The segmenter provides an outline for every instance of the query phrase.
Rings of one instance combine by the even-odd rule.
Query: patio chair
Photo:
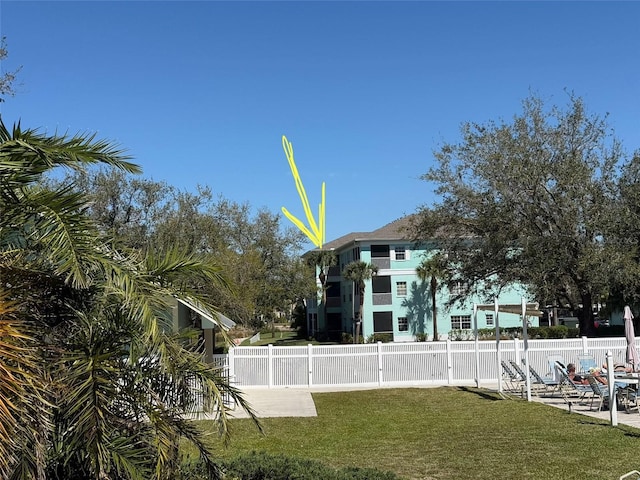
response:
[[[524,378],[514,371],[510,365],[503,359],[501,362],[503,373],[503,378],[505,381],[508,390],[512,392],[517,392],[521,390],[521,385],[524,380]]]
[[[633,409],[637,409],[640,414],[640,392],[636,389],[630,386],[623,389],[618,390],[618,397],[624,408],[627,413],[630,413]]]
[[[596,398],[600,399],[597,411],[601,411],[603,406],[604,405],[609,403],[609,390],[608,385],[604,384],[600,382],[592,375],[587,375],[589,385],[592,390],[594,394],[591,398],[590,408],[593,408],[593,403]]]
[[[561,379],[560,387],[560,391],[564,400],[568,404],[570,409],[573,403],[571,399],[577,397],[578,401],[582,402],[586,401],[587,395],[591,396],[594,394],[592,389],[589,385],[577,384],[571,380],[565,367],[560,362],[556,362],[556,369]]]
[[[547,360],[549,365],[549,370],[551,375],[556,382],[561,383],[561,379],[559,374],[556,368],[556,363],[559,362],[563,367],[567,365],[567,363],[561,355],[557,354],[552,354],[547,356]]]
[[[551,395],[560,388],[560,382],[552,378],[546,377],[542,377],[530,364],[529,369],[533,383],[542,387],[546,393],[548,393]]]
[[[510,359],[509,363],[513,369],[516,374],[524,381],[526,381],[526,375],[522,368],[514,361]]]
[[[588,373],[592,369],[598,368],[598,366],[594,356],[591,354],[578,354],[578,363],[580,368],[579,371],[581,373]]]
[[[544,384],[540,385],[535,379],[533,375],[530,375],[530,385],[532,389],[533,393],[539,396],[539,391],[541,386],[546,390],[546,386]],[[515,372],[522,378],[525,383],[526,381],[526,374],[524,369],[520,367],[517,363],[513,361],[509,361]],[[524,365],[524,358],[523,360],[522,360]]]

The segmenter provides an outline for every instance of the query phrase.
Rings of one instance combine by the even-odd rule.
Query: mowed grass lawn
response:
[[[608,479],[614,479],[631,470],[640,469],[640,430],[625,426],[613,427],[599,420],[536,403],[519,400],[503,400],[494,393],[480,389],[460,387],[367,390],[313,394],[319,416],[310,418],[262,418],[265,435],[261,435],[249,419],[232,420],[232,441],[228,449],[217,443],[214,448],[220,457],[231,458],[240,453],[254,450],[317,459],[329,465],[371,467],[392,471],[405,479]]]

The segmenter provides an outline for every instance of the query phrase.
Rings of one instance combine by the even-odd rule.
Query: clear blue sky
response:
[[[327,242],[352,231],[371,231],[434,200],[432,186],[419,179],[433,161],[432,153],[444,140],[457,141],[460,123],[513,117],[531,91],[552,103],[565,104],[568,89],[583,97],[592,113],[609,114],[612,127],[630,151],[640,147],[640,34],[640,2],[224,2],[114,1],[38,2],[1,0],[1,33],[7,38],[10,56],[1,67],[6,71],[21,65],[19,93],[1,106],[4,121],[52,131],[89,131],[122,144],[143,168],[145,176],[190,191],[201,183],[227,198],[278,212],[283,205],[298,217],[305,217],[280,143],[283,133],[293,143],[297,164],[315,212],[323,180],[327,185]]]

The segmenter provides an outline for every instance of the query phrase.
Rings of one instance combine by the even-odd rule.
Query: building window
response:
[[[451,328],[461,330],[467,330],[471,329],[471,315],[451,315]]]
[[[494,326],[494,321],[493,314],[486,314],[485,319],[486,317],[486,325],[489,326]]]
[[[401,331],[408,331],[408,321],[407,317],[399,317],[398,320],[398,330]]]
[[[392,316],[392,312],[388,311],[389,312],[373,312],[374,333],[393,333]]]
[[[453,296],[461,296],[466,294],[468,290],[468,285],[464,282],[460,281],[456,281],[449,285],[450,295]]]
[[[371,257],[374,258],[389,258],[389,254],[390,250],[389,245],[372,245],[371,248]]]
[[[393,300],[392,295],[391,277],[387,276],[374,276],[372,279],[372,288],[373,292],[372,297],[373,305],[391,305]]]
[[[401,281],[403,282],[396,282],[396,290],[397,296],[406,296],[407,294],[407,282]]]
[[[372,278],[372,287],[373,293],[391,293],[391,276],[379,276],[377,275]]]
[[[405,260],[406,258],[406,254],[405,247],[395,247],[395,260]]]

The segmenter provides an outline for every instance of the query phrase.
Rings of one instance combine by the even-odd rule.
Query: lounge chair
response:
[[[622,389],[618,391],[618,395],[621,402],[626,412],[629,413],[634,409],[637,409],[640,414],[640,392],[632,387],[627,387],[629,388]]]
[[[511,360],[510,359],[509,363],[513,369],[516,374],[524,381],[526,381],[526,375],[525,373],[519,365],[515,362]]]
[[[594,407],[593,406],[593,402],[597,397],[599,400],[598,411],[600,411],[605,403],[609,403],[609,390],[608,385],[604,384],[600,382],[592,375],[587,375],[589,385],[592,390],[594,394],[591,399],[591,403],[590,408]]]
[[[546,377],[542,377],[530,364],[529,369],[533,383],[542,387],[546,393],[548,393],[551,395],[560,388],[560,382],[552,378]]]
[[[546,385],[542,382],[538,382],[532,374],[530,374],[530,385],[533,392],[534,393],[539,396],[539,391],[541,386],[545,391],[547,390]],[[526,382],[526,375],[525,371],[517,363],[513,361],[509,361],[514,370],[517,374],[519,376]],[[522,360],[524,365],[524,358],[523,360]],[[542,385],[539,384],[542,383]]]
[[[571,380],[565,367],[557,361],[556,363],[556,369],[561,379],[560,390],[564,400],[568,404],[570,409],[573,403],[571,399],[577,397],[579,402],[585,401],[586,397],[594,394],[592,389],[589,385],[577,384]]]
[[[593,369],[599,368],[595,358],[592,354],[578,354],[578,361],[580,369],[579,370],[580,373],[589,373]]]
[[[517,392],[521,390],[521,386],[524,378],[517,373],[504,359],[501,362],[503,373],[503,378],[505,381],[508,391]]]
[[[550,354],[547,358],[551,375],[556,382],[561,383],[561,379],[556,367],[556,363],[559,362],[562,366],[566,368],[567,363],[561,355],[557,354]]]

